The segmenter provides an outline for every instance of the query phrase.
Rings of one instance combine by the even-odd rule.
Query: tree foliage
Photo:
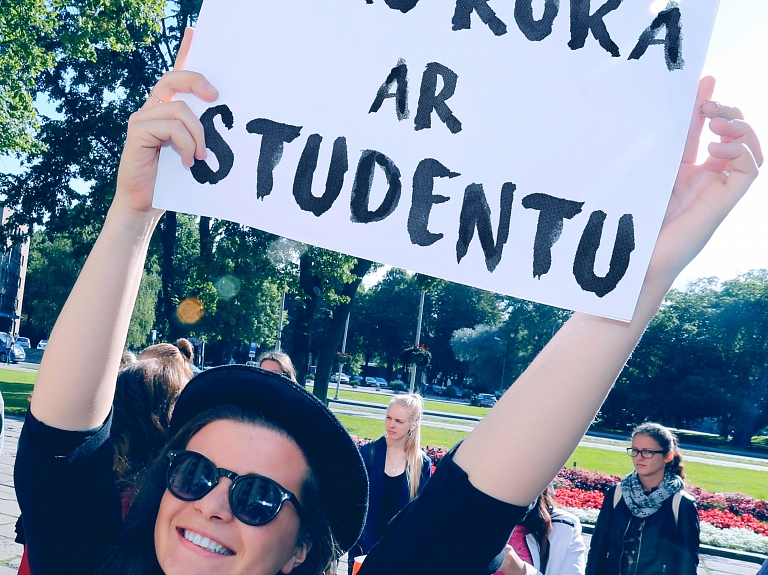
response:
[[[159,32],[165,4],[164,0],[124,0],[117,2],[106,0],[0,0],[0,107],[0,153],[40,151],[40,141],[35,138],[40,123],[34,104],[36,96],[50,87],[41,81],[41,75],[52,70],[62,62],[81,60],[97,62],[99,51],[128,52],[151,42]]]

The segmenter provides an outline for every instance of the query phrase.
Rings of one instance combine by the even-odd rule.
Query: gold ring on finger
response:
[[[152,90],[150,90],[149,94],[149,98],[151,99],[158,104],[160,104],[165,103],[165,102],[156,96],[154,94]]]

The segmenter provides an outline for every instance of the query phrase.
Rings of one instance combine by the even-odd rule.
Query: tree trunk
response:
[[[332,371],[336,352],[343,336],[346,319],[363,278],[369,271],[373,265],[371,261],[359,259],[350,272],[357,277],[352,283],[344,284],[341,294],[349,298],[348,302],[339,304],[334,311],[332,319],[320,347],[317,364],[317,368],[313,391],[314,395],[327,405],[327,394],[330,375]]]
[[[160,231],[162,250],[162,261],[161,265],[162,287],[163,309],[169,332],[166,336],[171,342],[183,335],[181,327],[178,322],[176,315],[177,306],[175,301],[177,294],[175,272],[173,263],[175,251],[177,227],[177,213],[172,211],[166,211]]]
[[[199,268],[198,279],[202,281],[209,279],[213,256],[213,241],[211,235],[211,217],[201,216],[199,223],[199,241],[200,247]]]
[[[299,287],[302,303],[298,308],[295,321],[293,326],[291,358],[296,369],[298,383],[304,387],[309,368],[310,354],[310,334],[316,311],[319,291],[319,281],[312,273],[312,261],[306,250],[300,257]]]

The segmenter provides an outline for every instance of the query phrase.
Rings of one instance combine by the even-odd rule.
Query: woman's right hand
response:
[[[159,211],[152,208],[152,196],[156,178],[160,146],[169,141],[179,152],[184,166],[191,167],[196,159],[202,160],[207,157],[202,124],[185,102],[171,100],[178,93],[192,93],[206,102],[213,102],[218,96],[218,92],[202,74],[183,70],[192,37],[193,30],[188,27],[181,45],[175,69],[165,74],[153,88],[144,106],[130,117],[126,139],[119,168],[116,193],[113,206],[121,206],[139,214],[157,216]]]

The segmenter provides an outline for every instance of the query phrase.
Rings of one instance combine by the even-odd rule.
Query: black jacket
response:
[[[377,541],[375,530],[378,524],[382,499],[384,470],[387,450],[386,437],[382,437],[377,440],[361,446],[360,451],[367,469],[369,480],[369,508],[362,536],[358,542],[363,554],[367,553]],[[422,466],[418,494],[422,491],[431,474],[431,459],[422,451]],[[399,498],[398,507],[401,509],[407,505],[410,499],[410,493],[406,481],[403,485]],[[370,457],[373,448],[373,458]]]
[[[672,497],[668,498],[657,512],[646,518],[641,534],[637,571],[637,575],[696,575],[698,562],[699,532],[699,520],[695,502],[688,494],[684,493],[680,503],[676,527],[672,504]],[[614,509],[613,501],[616,487],[612,486],[606,494],[591,541],[586,570],[586,575],[620,575],[623,540],[632,516],[622,497]]]

